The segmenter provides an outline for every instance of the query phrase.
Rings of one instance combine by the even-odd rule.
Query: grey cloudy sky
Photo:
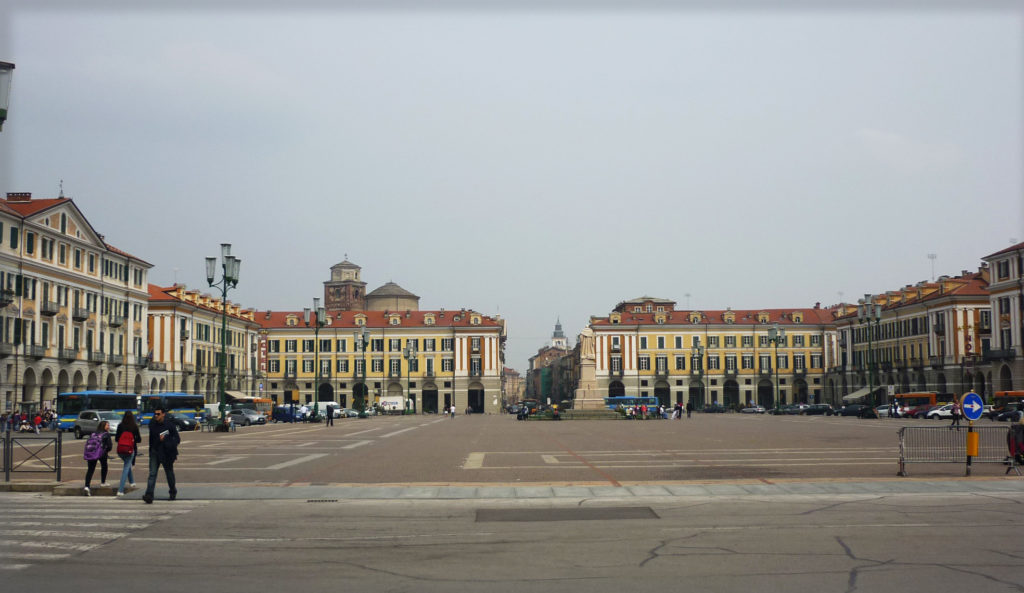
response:
[[[59,182],[109,242],[154,264],[151,282],[205,288],[203,258],[228,241],[243,261],[241,281],[231,300],[259,309],[300,309],[321,293],[330,268],[349,254],[371,288],[391,280],[420,295],[422,308],[471,308],[509,320],[508,364],[519,369],[548,338],[559,315],[569,336],[622,300],[647,294],[706,309],[828,305],[930,278],[933,252],[937,275],[976,269],[980,257],[1024,239],[1022,120],[1022,12],[1010,2],[946,4],[992,10],[812,10],[805,4],[714,10],[705,5],[651,3],[640,9],[607,9],[613,4],[562,3],[556,8],[471,9],[457,2],[440,9],[330,8],[314,3],[280,12],[266,6],[224,3],[217,9],[138,10],[119,3],[86,11],[62,7],[40,10],[20,1],[0,11],[0,59],[16,63],[10,118],[0,134],[0,189],[56,198]]]

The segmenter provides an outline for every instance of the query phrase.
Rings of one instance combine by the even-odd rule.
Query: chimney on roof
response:
[[[820,302],[816,302],[814,306],[814,309],[817,310],[821,308],[821,306]]]
[[[265,320],[270,320],[271,318],[271,311],[269,310],[267,310],[265,314]]]
[[[7,192],[7,201],[16,203],[31,202],[31,192]]]

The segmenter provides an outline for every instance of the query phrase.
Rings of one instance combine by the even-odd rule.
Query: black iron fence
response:
[[[5,481],[10,482],[12,473],[26,474],[35,473],[55,474],[56,481],[61,481],[61,469],[62,433],[59,431],[50,435],[4,431],[0,440],[0,457]]]

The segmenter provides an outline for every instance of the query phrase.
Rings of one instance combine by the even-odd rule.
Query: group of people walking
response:
[[[139,453],[138,447],[142,440],[139,426],[133,413],[129,411],[125,414],[112,438],[109,431],[110,425],[108,421],[102,421],[86,442],[83,457],[87,464],[84,488],[84,494],[90,497],[92,480],[96,467],[100,466],[100,486],[107,486],[109,452],[113,451],[124,462],[116,495],[124,496],[126,483],[135,488],[134,466]],[[156,482],[160,466],[164,468],[169,491],[169,500],[175,500],[177,493],[173,464],[177,457],[180,437],[174,424],[166,418],[166,409],[156,408],[150,421],[148,442],[149,462],[147,487],[143,497],[144,502],[150,505],[153,501]]]

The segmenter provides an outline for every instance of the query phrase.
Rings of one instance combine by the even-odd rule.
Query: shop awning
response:
[[[862,388],[842,397],[842,402],[850,402],[858,400],[863,398],[869,395],[872,390],[870,387],[864,387]],[[876,386],[873,391],[877,391],[884,388],[884,386]]]

